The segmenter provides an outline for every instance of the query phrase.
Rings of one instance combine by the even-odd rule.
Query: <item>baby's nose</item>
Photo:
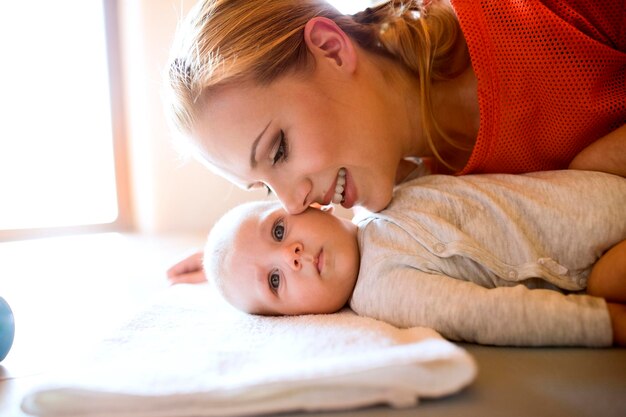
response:
[[[296,242],[286,246],[283,252],[283,256],[285,260],[289,267],[296,271],[300,270],[302,267],[302,261],[301,256],[303,251],[303,247],[301,243]]]

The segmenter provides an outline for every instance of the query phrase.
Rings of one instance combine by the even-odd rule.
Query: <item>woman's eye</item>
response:
[[[246,189],[249,190],[265,189],[267,196],[271,196],[273,192],[270,186],[263,182],[258,181],[247,186]]]
[[[285,229],[284,224],[282,219],[280,219],[273,225],[272,230],[272,235],[275,240],[279,242],[283,240],[284,236]]]
[[[278,139],[278,146],[272,160],[274,165],[280,162],[287,160],[288,155],[288,151],[287,140],[285,137],[284,133],[281,129]]]
[[[275,270],[274,272],[270,273],[269,279],[268,279],[270,287],[272,290],[276,290],[279,288],[280,284],[280,275]]]

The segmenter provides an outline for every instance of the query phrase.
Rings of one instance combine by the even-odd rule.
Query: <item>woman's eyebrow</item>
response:
[[[270,121],[255,139],[252,144],[250,156],[250,166],[252,169],[256,167],[257,163],[256,156],[257,148],[260,141],[260,140],[268,128],[272,121],[270,119]]]

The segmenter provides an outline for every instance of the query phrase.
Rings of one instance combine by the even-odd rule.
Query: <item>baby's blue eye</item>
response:
[[[275,272],[270,273],[269,279],[269,283],[270,287],[272,290],[276,290],[279,288],[280,284],[280,276],[277,272],[273,271]]]
[[[284,226],[283,221],[284,220],[280,219],[274,225],[272,229],[272,235],[275,240],[279,242],[283,240],[284,236]]]

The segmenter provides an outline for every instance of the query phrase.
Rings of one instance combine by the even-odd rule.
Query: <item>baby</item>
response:
[[[389,207],[378,213],[362,212],[351,221],[313,207],[298,215],[289,215],[277,201],[251,202],[232,209],[219,220],[209,234],[204,257],[206,274],[229,303],[244,311],[255,314],[282,315],[333,313],[348,304],[356,313],[380,319],[400,327],[424,326],[433,328],[449,339],[496,345],[562,345],[603,346],[626,343],[626,179],[608,174],[568,170],[515,175],[495,174],[456,177],[434,175],[422,177],[399,186]]]

